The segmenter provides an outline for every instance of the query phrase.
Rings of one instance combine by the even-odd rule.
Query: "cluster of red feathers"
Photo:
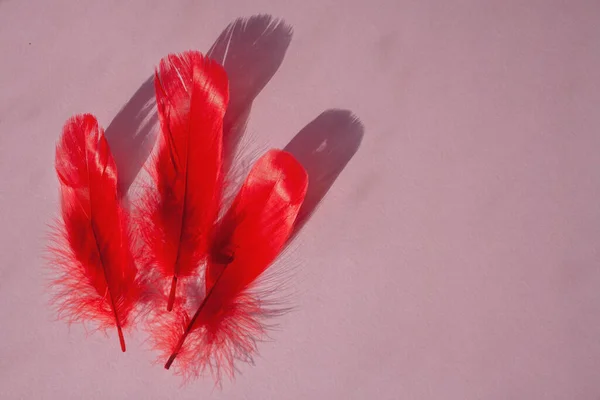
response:
[[[117,184],[118,172],[103,130],[91,114],[76,115],[66,122],[56,150],[56,170],[60,184],[61,202],[60,224],[51,247],[57,274],[52,283],[57,290],[55,299],[60,315],[71,321],[92,321],[101,329],[116,329],[122,351],[126,349],[124,333],[142,318],[167,369],[173,364],[176,371],[187,377],[197,376],[208,370],[218,380],[225,374],[233,377],[235,360],[251,361],[257,342],[265,333],[264,318],[271,313],[256,282],[283,250],[290,237],[307,190],[308,176],[301,164],[290,154],[281,150],[270,150],[257,160],[230,204],[224,201],[225,176],[223,137],[223,118],[228,105],[228,78],[222,66],[196,51],[170,55],[161,60],[154,77],[156,100],[160,126],[157,149],[148,162],[151,182],[131,207],[123,205]]]

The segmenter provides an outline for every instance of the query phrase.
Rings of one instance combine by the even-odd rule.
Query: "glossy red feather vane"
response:
[[[162,59],[155,73],[155,86],[158,114],[160,122],[159,148],[150,171],[155,185],[142,198],[139,209],[139,228],[143,241],[146,258],[144,262],[162,282],[170,286],[167,309],[171,310],[176,295],[177,283],[183,278],[196,276],[199,267],[207,258],[209,242],[219,209],[222,189],[222,143],[223,119],[228,101],[228,83],[226,73],[220,65],[196,51],[190,51],[180,54],[172,54]]]
[[[169,357],[166,366],[167,370],[175,361],[178,372],[187,377],[197,376],[208,368],[219,382],[223,372],[233,377],[234,360],[250,361],[256,349],[256,342],[264,334],[264,327],[261,322],[266,313],[260,294],[255,285],[257,280],[281,252],[292,231],[295,220],[306,193],[308,178],[304,169],[289,153],[279,150],[271,150],[261,157],[253,167],[228,211],[220,221],[211,245],[210,254],[205,273],[206,294],[198,307],[192,308],[184,302],[170,315],[163,314],[153,332],[157,348]]]
[[[55,242],[51,250],[55,271],[59,275],[51,283],[58,291],[54,299],[59,309],[59,315],[71,321],[95,321],[100,329],[117,328],[121,349],[125,351],[123,329],[131,325],[131,315],[142,293],[142,288],[132,256],[128,214],[120,203],[117,187],[117,169],[102,129],[93,114],[76,115],[67,121],[56,149],[55,167],[60,184],[62,220],[54,236]]]

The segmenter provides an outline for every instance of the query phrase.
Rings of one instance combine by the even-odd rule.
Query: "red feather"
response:
[[[117,169],[104,134],[95,117],[89,114],[74,116],[65,124],[60,142],[57,146],[55,165],[61,189],[62,226],[55,236],[58,243],[51,250],[59,277],[51,282],[59,290],[54,300],[59,304],[59,315],[70,320],[91,320],[98,323],[100,330],[116,326],[122,351],[126,351],[122,330],[131,324],[131,314],[141,296],[141,286],[131,251],[128,215],[119,202],[120,197],[117,192]]]
[[[155,74],[155,85],[158,113],[161,127],[160,146],[151,172],[156,188],[148,191],[141,201],[139,227],[145,246],[146,264],[152,266],[162,281],[170,281],[171,286],[167,309],[171,311],[175,297],[177,281],[195,275],[208,253],[208,244],[219,210],[222,188],[221,174],[223,117],[228,103],[228,83],[226,73],[220,65],[193,50],[179,55],[172,54],[162,59]]]
[[[261,157],[253,167],[230,208],[218,225],[206,271],[206,295],[199,306],[191,310],[195,314],[190,318],[189,307],[182,303],[172,315],[162,315],[154,332],[157,348],[170,357],[164,367],[168,369],[177,357],[178,371],[187,376],[198,375],[208,368],[219,382],[222,370],[233,377],[234,359],[250,361],[256,349],[256,342],[265,331],[262,320],[269,311],[264,308],[260,288],[257,292],[256,281],[280,253],[289,237],[307,189],[308,178],[304,169],[289,153],[279,150],[271,150]]]

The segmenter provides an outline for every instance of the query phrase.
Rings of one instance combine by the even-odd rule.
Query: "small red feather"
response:
[[[59,290],[54,300],[59,304],[59,315],[70,320],[96,321],[101,329],[116,327],[123,353],[126,349],[122,330],[131,324],[131,314],[140,298],[142,292],[130,246],[131,241],[128,223],[128,215],[119,202],[120,197],[117,192],[117,169],[104,134],[95,117],[89,114],[74,116],[65,123],[61,139],[56,149],[55,167],[60,182],[62,218],[60,230],[55,234],[56,244],[51,250],[59,276],[51,283]]]
[[[281,252],[292,231],[295,220],[306,193],[308,178],[304,169],[289,153],[279,150],[271,150],[261,157],[253,167],[230,208],[218,225],[205,274],[206,295],[200,305],[188,314],[185,303],[171,315],[163,315],[154,331],[156,346],[165,356],[170,355],[165,367],[169,369],[176,357],[180,373],[187,376],[198,375],[208,367],[219,382],[222,370],[233,377],[234,360],[239,359],[249,361],[256,350],[256,342],[265,331],[262,320],[269,311],[264,309],[260,289],[257,292],[256,281]]]
[[[208,244],[219,210],[222,188],[222,143],[223,119],[228,101],[228,83],[226,73],[220,65],[194,50],[178,55],[172,54],[162,59],[155,73],[155,85],[157,106],[161,129],[159,149],[151,173],[156,187],[146,193],[141,202],[139,229],[145,245],[146,265],[151,266],[163,282],[170,281],[170,292],[166,309],[171,310],[175,299],[177,280],[195,275],[208,253]]]

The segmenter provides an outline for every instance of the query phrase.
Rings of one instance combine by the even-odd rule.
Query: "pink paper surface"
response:
[[[4,0],[0,2],[0,386],[0,399],[528,399],[600,399],[600,114],[600,5],[594,1],[350,1],[334,0],[140,1]],[[237,379],[215,390],[209,377],[180,388],[180,379],[156,364],[141,332],[128,337],[128,353],[120,353],[115,333],[87,335],[82,326],[59,323],[49,307],[43,253],[50,221],[58,215],[58,185],[53,168],[55,144],[65,119],[78,112],[93,112],[105,127],[127,187],[131,185],[151,147],[155,120],[144,106],[153,93],[146,81],[163,55],[189,49],[209,50],[230,21],[262,12],[282,18],[293,27],[292,39],[258,32],[256,41],[242,41],[243,48],[214,49],[230,59],[229,71],[236,76],[236,122],[249,116],[244,148],[258,154],[268,147],[288,148],[310,165],[314,204],[330,188],[283,261],[294,267],[292,312],[279,319],[271,341],[260,344],[255,366],[241,364]],[[247,115],[250,95],[260,91]],[[363,127],[353,122],[350,112],[359,117]]]

